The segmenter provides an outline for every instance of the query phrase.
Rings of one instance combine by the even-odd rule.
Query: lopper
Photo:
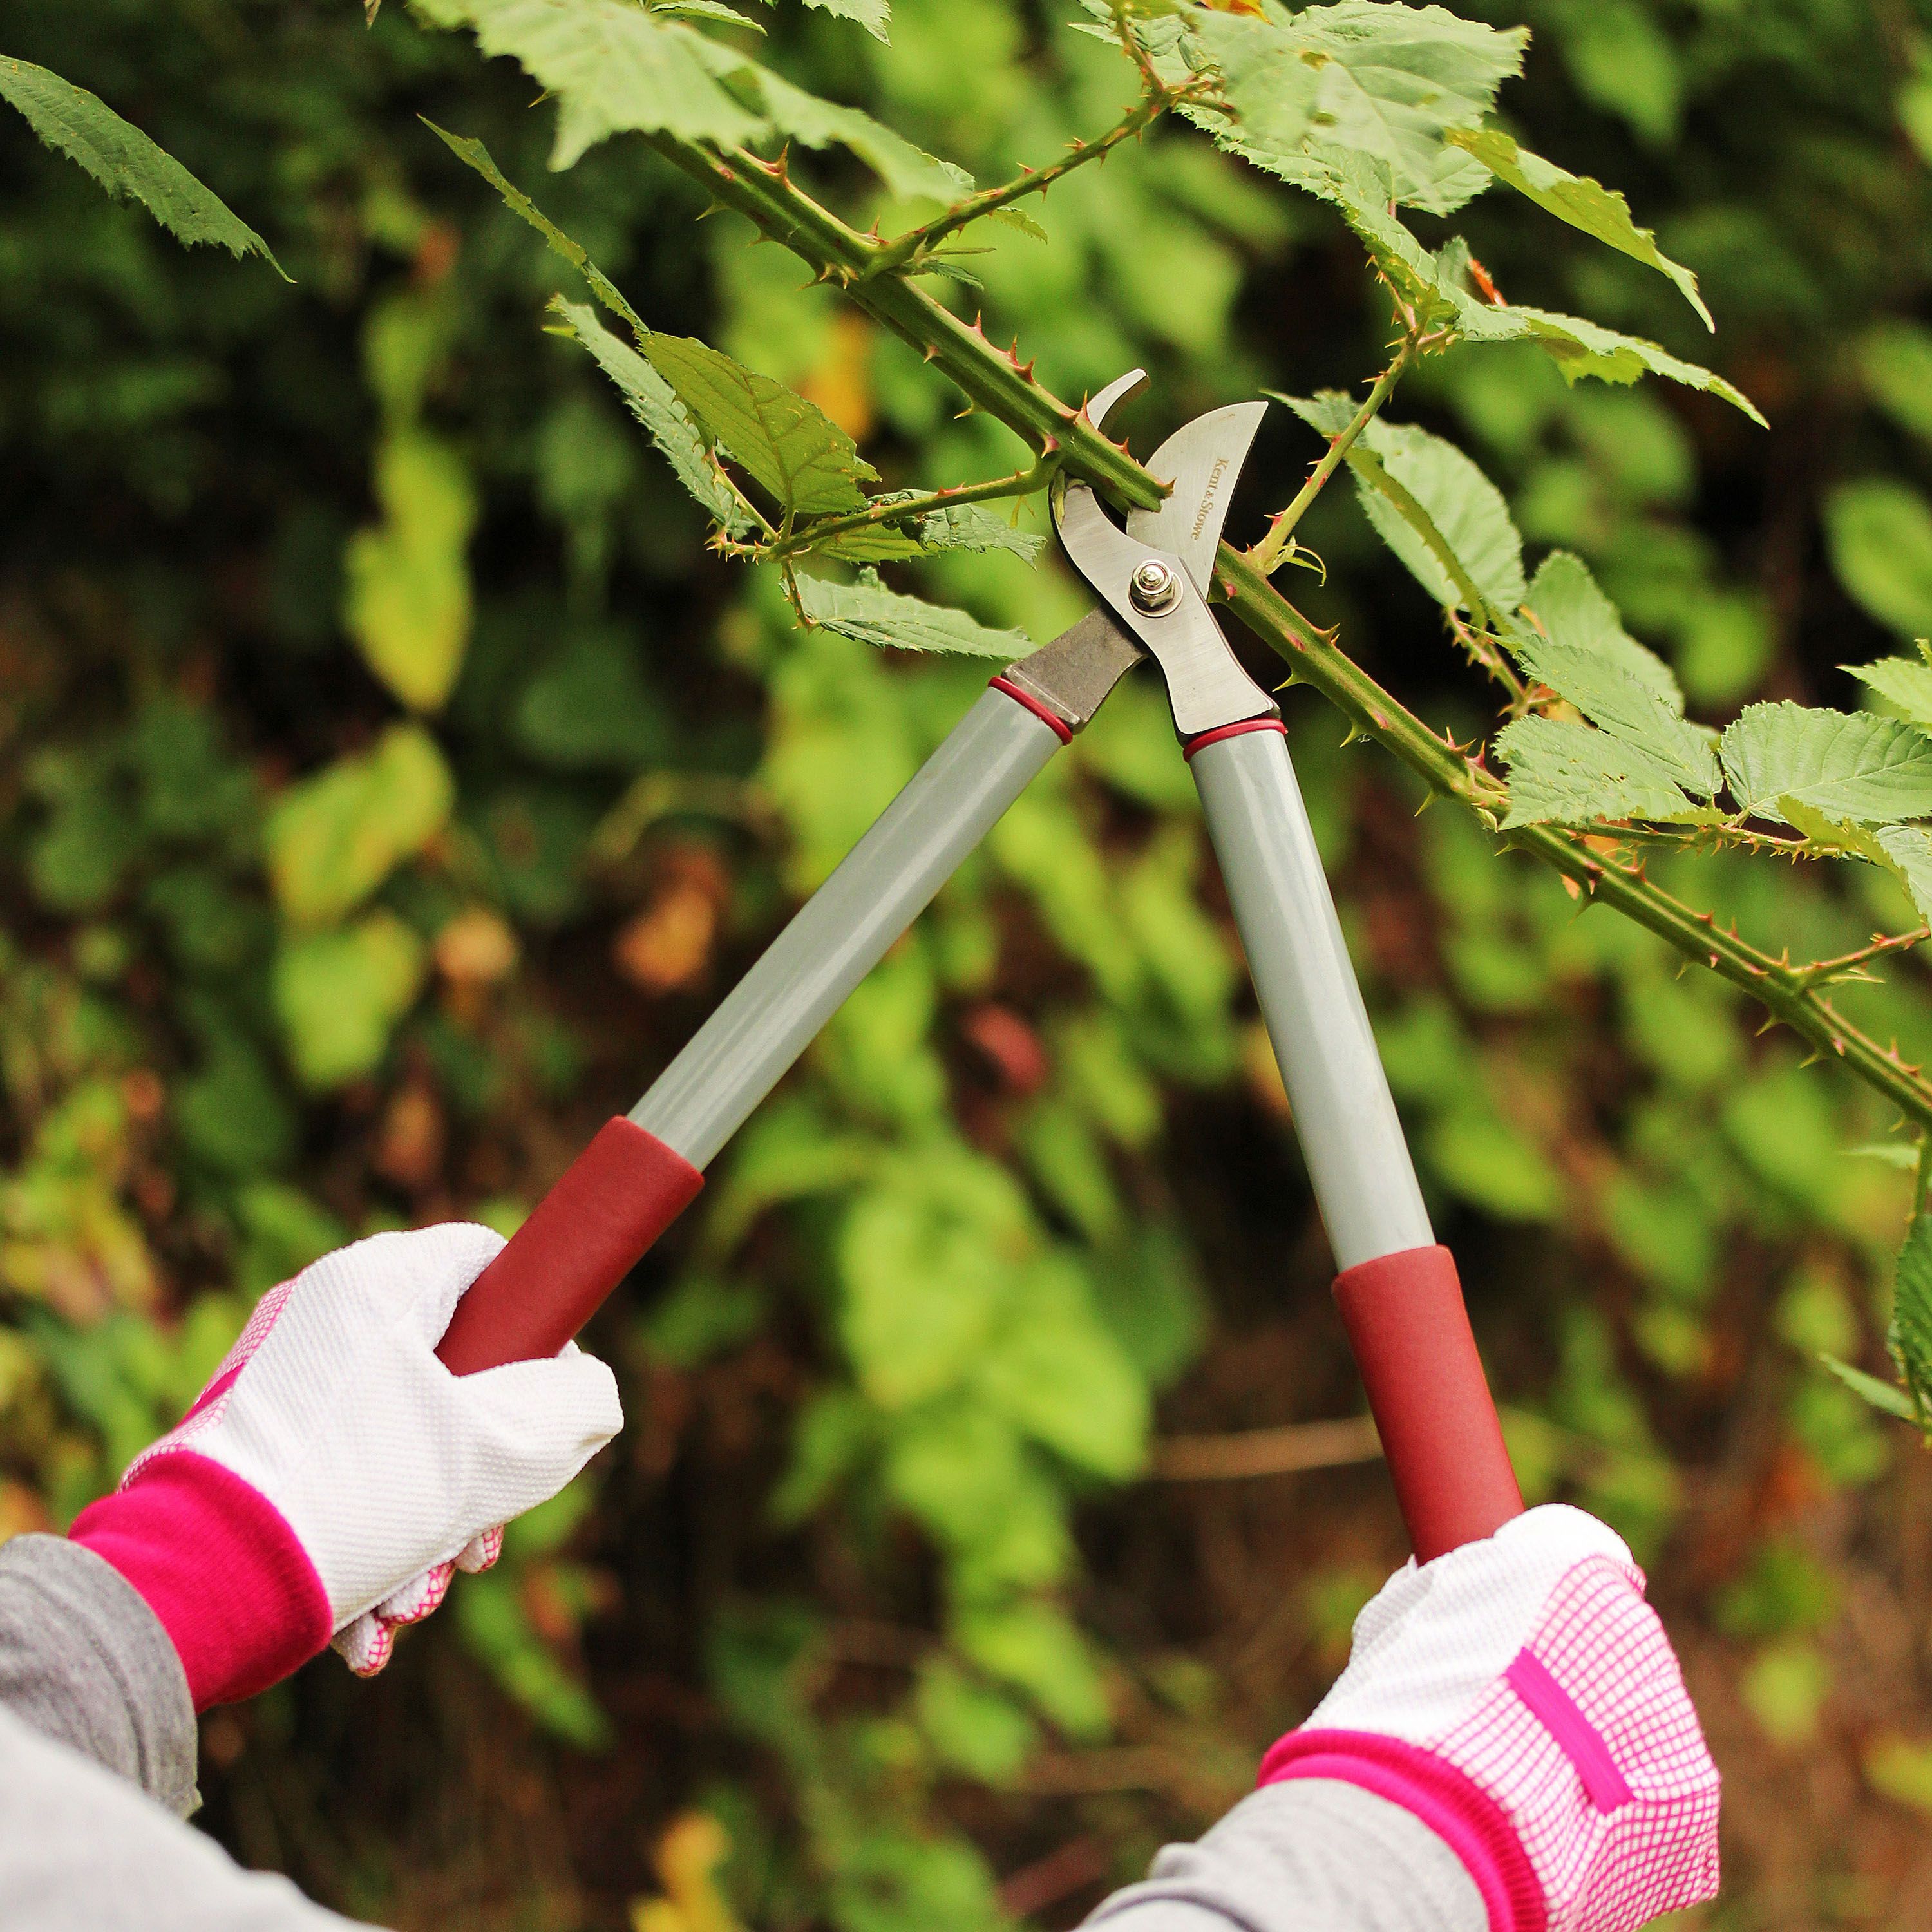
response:
[[[631,1111],[605,1125],[460,1302],[438,1353],[457,1373],[556,1353],[702,1187],[703,1171],[1036,773],[1088,722],[1120,677],[1149,658],[1164,678],[1180,748],[1193,774],[1339,1271],[1335,1292],[1418,1558],[1488,1535],[1522,1508],[1448,1252],[1436,1243],[1293,772],[1277,706],[1242,668],[1205,601],[1228,502],[1267,405],[1257,402],[1217,409],[1185,424],[1154,453],[1148,466],[1174,486],[1161,505],[1114,524],[1085,484],[1069,483],[1054,502],[1060,540],[1101,606],[1038,652],[1006,668]],[[1087,406],[1095,424],[1145,378],[1136,370]]]

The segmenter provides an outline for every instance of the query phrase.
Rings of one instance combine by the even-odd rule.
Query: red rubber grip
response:
[[[1338,1276],[1334,1288],[1416,1556],[1421,1562],[1491,1534],[1524,1509],[1468,1318],[1453,1258],[1444,1247],[1437,1246],[1400,1252],[1359,1264]]]
[[[466,1374],[510,1362],[553,1357],[579,1330],[630,1269],[702,1189],[704,1175],[674,1150],[626,1118],[610,1120],[539,1203],[512,1240],[464,1294],[436,1352],[454,1373]]]

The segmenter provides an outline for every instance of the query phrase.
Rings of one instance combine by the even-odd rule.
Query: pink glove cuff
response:
[[[1515,1829],[1502,1807],[1465,1773],[1422,1747],[1372,1732],[1330,1730],[1294,1731],[1276,1742],[1262,1761],[1258,1786],[1306,1778],[1346,1782],[1384,1798],[1413,1814],[1446,1843],[1466,1868],[1484,1901],[1491,1932],[1544,1932],[1548,1922],[1543,1888]]]
[[[188,1449],[172,1449],[136,1471],[124,1488],[90,1504],[76,1520],[69,1536],[111,1564],[142,1595],[167,1632],[184,1666],[196,1710],[247,1698],[287,1675],[328,1646],[332,1628],[329,1602],[318,1573],[286,1522],[256,1489],[218,1462]]]

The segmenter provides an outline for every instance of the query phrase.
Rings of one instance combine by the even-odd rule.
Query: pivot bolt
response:
[[[1132,572],[1129,583],[1129,599],[1136,610],[1146,615],[1158,614],[1172,609],[1180,598],[1181,587],[1178,574],[1166,563],[1150,558],[1139,563]]]

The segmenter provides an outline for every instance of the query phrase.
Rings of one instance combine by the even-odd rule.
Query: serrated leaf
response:
[[[681,484],[721,527],[735,536],[752,527],[745,506],[718,469],[704,438],[668,382],[641,354],[602,326],[589,306],[558,302],[553,310],[566,320],[573,338],[588,351],[622,396],[628,408],[670,464]]]
[[[1600,656],[1652,689],[1681,717],[1684,710],[1684,698],[1674,674],[1664,661],[1628,634],[1616,608],[1580,559],[1568,552],[1556,551],[1546,557],[1528,587],[1526,602],[1552,642]]]
[[[1188,22],[1194,38],[1208,61],[1219,73],[1223,98],[1238,124],[1238,138],[1243,149],[1274,156],[1298,156],[1310,129],[1321,77],[1302,37],[1270,20],[1256,16],[1203,10]]]
[[[1550,355],[1569,383],[1588,377],[1622,385],[1634,383],[1646,374],[1661,376],[1684,386],[1719,397],[1764,427],[1766,420],[1750,399],[1728,381],[1708,369],[1676,357],[1654,343],[1609,329],[1585,320],[1514,304],[1490,304],[1461,298],[1457,327],[1464,340],[1473,342],[1534,340]]]
[[[856,563],[901,561],[953,550],[980,553],[998,550],[1016,554],[1030,563],[1035,561],[1046,541],[1042,536],[1018,530],[976,503],[950,505],[922,514],[904,524],[873,526],[836,536],[814,548],[814,554]],[[892,496],[873,498],[874,505],[895,500]],[[918,492],[894,493],[899,499],[910,499]]]
[[[1918,492],[1903,482],[1874,478],[1845,484],[1832,490],[1826,499],[1823,520],[1834,570],[1847,592],[1874,618],[1901,633],[1917,637],[1932,630],[1932,507]]]
[[[875,581],[862,580],[848,585],[801,575],[796,580],[800,606],[812,622],[870,645],[1012,660],[1030,653],[1033,641],[1022,632],[984,627],[963,611],[891,592]]]
[[[673,389],[706,436],[724,448],[788,513],[838,514],[863,508],[860,480],[876,480],[877,472],[860,456],[853,440],[813,404],[784,385],[694,339],[653,333],[641,344],[643,353]]]
[[[1682,789],[1707,800],[1718,790],[1723,775],[1708,736],[1684,718],[1669,700],[1606,658],[1580,646],[1515,632],[1505,638],[1506,646],[1527,676],[1559,694],[1594,724],[1642,751]]]
[[[550,249],[579,272],[599,302],[640,334],[646,326],[621,292],[577,242],[550,220],[532,200],[502,175],[484,143],[478,140],[455,135],[424,117],[418,117],[454,154],[489,183],[509,208],[542,236]]]
[[[1932,663],[1896,656],[1878,660],[1863,666],[1840,666],[1886,699],[1916,724],[1932,729]]]
[[[262,833],[267,868],[277,901],[285,917],[297,926],[318,926],[341,918],[377,888],[398,863],[434,839],[447,821],[456,794],[454,779],[435,740],[418,725],[393,725],[367,754],[342,758],[283,791],[267,816]]]
[[[1510,804],[1504,827],[1546,822],[1580,825],[1597,820],[1636,820],[1685,823],[1717,815],[1693,805],[1667,770],[1638,747],[1581,724],[1531,716],[1513,722],[1498,735],[1496,749],[1509,768]]]
[[[1662,254],[1652,231],[1636,226],[1624,196],[1587,177],[1579,177],[1522,148],[1509,136],[1492,128],[1452,128],[1444,137],[1449,143],[1472,155],[1499,179],[1558,219],[1665,275],[1677,286],[1709,330],[1714,325],[1691,271]]]
[[[422,430],[412,430],[387,437],[376,455],[375,488],[385,521],[356,532],[344,554],[344,622],[370,668],[390,691],[416,711],[436,711],[447,700],[461,668],[470,634],[472,600],[466,552],[478,508],[467,470],[454,449]]]
[[[1912,818],[1932,812],[1932,741],[1912,726],[1897,721],[1785,702],[1749,706],[1724,734],[1720,752],[1730,790],[1740,807],[1754,814],[1784,822],[1779,801],[1786,796],[1830,816],[1870,824]]]
[[[1192,65],[1218,68],[1234,123],[1210,110],[1192,115],[1255,164],[1292,178],[1304,165],[1346,166],[1349,156],[1367,158],[1388,172],[1391,200],[1442,214],[1453,211],[1484,184],[1484,171],[1443,141],[1448,128],[1476,126],[1490,108],[1501,81],[1520,70],[1526,34],[1460,19],[1440,8],[1380,4],[1380,0],[1342,0],[1342,4],[1259,17],[1212,11],[1189,16]]]
[[[777,131],[814,149],[842,144],[875,172],[894,196],[904,200],[928,199],[950,203],[972,194],[976,185],[972,175],[954,164],[934,157],[859,109],[830,102],[796,87],[769,70],[742,62],[740,68],[753,71],[767,115]]]
[[[728,90],[716,70],[729,52],[685,24],[622,0],[417,0],[418,10],[438,26],[469,26],[484,54],[512,57],[559,102],[559,116],[550,166],[567,169],[592,146],[617,132],[664,132],[724,146],[742,146],[766,130],[764,120]]]
[[[1918,1414],[1910,1396],[1896,1387],[1883,1382],[1828,1353],[1820,1353],[1818,1360],[1834,1376],[1872,1406],[1885,1413],[1908,1421],[1917,1421]]]
[[[767,32],[763,23],[719,0],[650,0],[650,10],[658,14],[710,20],[742,28],[763,35]]]
[[[1932,918],[1932,833],[1918,826],[1884,825],[1868,828],[1815,808],[1788,794],[1778,800],[1779,814],[1814,845],[1838,856],[1862,860],[1888,872],[1899,881],[1920,913]]]
[[[1479,604],[1499,621],[1516,609],[1526,594],[1519,536],[1500,491],[1461,450],[1418,426],[1393,424],[1380,419],[1372,422],[1346,456],[1366,511],[1380,536],[1432,597],[1445,608],[1471,609]],[[1322,433],[1331,436],[1354,413],[1354,406],[1336,392],[1289,405]]]
[[[890,18],[889,0],[806,0],[806,4],[838,17],[854,21],[883,42],[890,39],[886,30]]]
[[[185,245],[212,244],[225,248],[237,257],[256,254],[290,280],[265,241],[183,165],[90,92],[31,62],[0,56],[0,95],[20,112],[42,142],[75,161],[114,199],[140,202],[162,226]]]

